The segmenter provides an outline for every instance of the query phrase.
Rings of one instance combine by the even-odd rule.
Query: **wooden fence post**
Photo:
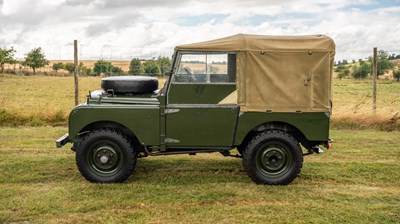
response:
[[[74,79],[75,97],[75,106],[78,105],[79,101],[79,97],[78,78],[78,55],[77,40],[74,40]]]
[[[373,50],[373,113],[376,113],[376,106],[377,88],[377,47],[374,47]]]

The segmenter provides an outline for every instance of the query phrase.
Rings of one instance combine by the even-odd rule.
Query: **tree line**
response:
[[[7,64],[20,64],[32,68],[34,74],[36,74],[36,69],[39,68],[43,67],[49,64],[49,62],[45,57],[40,47],[39,48],[35,48],[33,49],[25,55],[24,59],[20,60],[16,60],[14,57],[15,51],[12,46],[11,48],[0,48],[0,61],[1,73],[5,72],[4,71],[4,65]]]
[[[125,71],[121,68],[113,65],[112,62],[101,59],[94,63],[93,68],[85,66],[81,61],[78,66],[78,73],[91,76],[98,76],[102,74],[109,76],[118,75],[137,75],[160,76],[167,72],[171,65],[171,59],[168,57],[163,57],[159,56],[159,57],[143,61],[138,58],[133,58],[130,62],[129,71]],[[47,60],[45,55],[41,48],[35,48],[28,52],[22,60],[15,59],[14,55],[16,51],[12,48],[0,48],[0,72],[3,73],[5,64],[15,65],[18,64],[29,67],[33,70],[33,74],[36,75],[37,69],[49,65],[49,60]],[[65,63],[60,62],[56,63],[53,63],[51,68],[57,73],[60,70],[65,70],[72,74],[75,69],[74,63]]]
[[[356,79],[364,79],[372,75],[372,58],[371,56],[366,60],[359,59],[357,62],[354,59],[351,64],[347,60],[339,61],[337,62],[334,71],[337,72],[337,77],[340,79],[347,77],[352,77]],[[396,54],[389,55],[387,51],[379,50],[377,56],[377,64],[378,62],[377,71],[378,76],[382,75],[391,70],[393,73],[393,77],[398,81],[400,81],[400,66],[396,66],[391,60],[400,59],[400,55],[394,55]]]
[[[138,58],[133,58],[130,62],[129,71],[125,71],[121,68],[113,65],[112,62],[101,59],[95,62],[93,68],[86,66],[81,62],[78,66],[78,70],[79,74],[94,76],[98,76],[102,74],[109,76],[118,75],[136,75],[159,76],[163,75],[171,66],[171,59],[167,57],[160,57],[162,56],[143,61]],[[35,48],[28,52],[22,60],[15,59],[14,55],[16,51],[12,48],[0,48],[0,72],[3,73],[5,64],[9,64],[14,65],[18,64],[29,67],[33,70],[33,74],[35,75],[37,69],[49,65],[49,62],[46,57],[41,48]],[[356,79],[362,79],[366,78],[372,74],[372,57],[370,57],[366,60],[359,59],[356,63],[354,59],[351,64],[347,60],[337,61],[334,71],[338,73],[337,77],[340,79],[351,76]],[[378,53],[378,66],[377,70],[378,76],[382,75],[392,69],[394,79],[400,82],[400,67],[395,65],[391,60],[400,59],[400,55],[389,55],[387,51],[381,50]],[[75,69],[74,63],[65,63],[59,62],[52,64],[52,68],[56,73],[60,70],[65,70],[72,74]]]

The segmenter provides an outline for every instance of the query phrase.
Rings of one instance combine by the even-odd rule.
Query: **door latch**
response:
[[[165,114],[169,114],[176,113],[180,111],[180,109],[165,109]]]

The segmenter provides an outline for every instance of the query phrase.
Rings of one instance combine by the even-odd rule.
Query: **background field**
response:
[[[74,102],[73,77],[24,76],[0,75],[0,125],[6,125],[10,126],[21,125],[37,126],[49,124],[51,125],[66,124],[66,120],[69,112],[74,106]],[[396,82],[384,80],[379,80],[378,86],[377,115],[372,113],[372,80],[362,80],[358,81],[350,79],[344,79],[342,80],[334,79],[333,96],[333,107],[332,126],[337,127],[354,129],[371,128],[382,130],[400,130],[400,82]],[[80,102],[83,102],[89,90],[101,89],[100,84],[101,78],[97,77],[82,77],[79,79],[80,85]],[[159,79],[159,86],[163,87],[165,79]]]
[[[246,176],[240,159],[222,157],[218,153],[189,156],[152,157],[140,159],[135,173],[123,184],[92,184],[84,180],[76,168],[74,154],[67,146],[62,149],[55,149],[55,139],[67,132],[66,118],[73,105],[73,77],[20,76],[0,75],[0,223],[195,223],[398,223],[400,219],[400,163],[399,124],[396,114],[400,111],[400,83],[380,80],[378,84],[378,110],[376,115],[371,114],[372,84],[370,80],[359,81],[351,80],[334,80],[334,109],[331,136],[335,141],[334,149],[322,155],[307,156],[301,174],[290,186],[257,186]],[[88,90],[100,89],[100,78],[84,77],[80,79],[80,102],[84,101]],[[165,80],[159,80],[162,86]]]

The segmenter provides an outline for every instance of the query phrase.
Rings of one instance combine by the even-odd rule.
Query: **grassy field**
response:
[[[376,115],[372,111],[372,80],[356,80],[348,79],[342,80],[334,79],[333,96],[333,109],[332,124],[336,127],[354,128],[358,129],[367,128],[373,128],[383,130],[400,130],[400,82],[396,82],[383,80],[379,80],[377,89],[377,106]]]
[[[73,107],[74,103],[73,77],[22,76],[0,75],[0,125],[14,126],[23,125],[34,126],[66,124],[66,120],[69,112]],[[333,108],[332,125],[337,128],[358,129],[371,128],[381,130],[400,130],[400,82],[380,80],[378,86],[377,114],[372,114],[372,84],[371,80],[365,80],[359,81],[347,79],[339,80],[335,78],[334,83]],[[80,80],[80,102],[83,102],[89,90],[93,90],[100,89],[100,82],[101,78],[95,77],[82,77]],[[159,87],[163,86],[165,80],[161,79]]]
[[[12,126],[25,125],[31,126],[56,125],[65,125],[68,114],[74,105],[74,82],[73,77],[59,77],[37,76],[13,76],[0,74],[0,125]],[[96,90],[101,89],[100,85],[101,77],[81,77],[79,80],[79,101],[84,103],[89,90]],[[159,79],[160,86],[162,86],[165,80]]]
[[[302,174],[289,186],[257,186],[246,176],[240,159],[225,158],[216,153],[193,156],[184,155],[167,157],[152,157],[139,160],[135,173],[125,184],[90,184],[80,175],[75,164],[74,153],[65,147],[60,150],[55,148],[55,139],[67,132],[66,119],[73,106],[73,77],[20,76],[0,75],[0,223],[217,223],[400,223],[400,152],[398,131],[385,132],[381,130],[399,130],[400,124],[395,115],[400,111],[400,83],[381,80],[378,84],[378,108],[376,116],[371,113],[372,92],[371,81],[334,80],[334,106],[331,136],[335,140],[334,149],[323,155],[306,156]],[[80,79],[80,102],[84,101],[88,90],[100,89],[100,78],[84,77]]]
[[[123,184],[91,184],[83,179],[75,166],[74,153],[66,147],[60,150],[55,148],[54,140],[68,130],[64,127],[0,127],[0,223],[398,223],[400,219],[400,153],[398,132],[383,132],[370,130],[358,131],[344,130],[332,131],[331,135],[336,141],[333,149],[325,154],[305,157],[305,163],[300,176],[290,186],[262,186],[254,184],[245,173],[240,159],[223,157],[216,153],[193,156],[183,155],[179,156],[153,157],[139,159],[135,173]]]

